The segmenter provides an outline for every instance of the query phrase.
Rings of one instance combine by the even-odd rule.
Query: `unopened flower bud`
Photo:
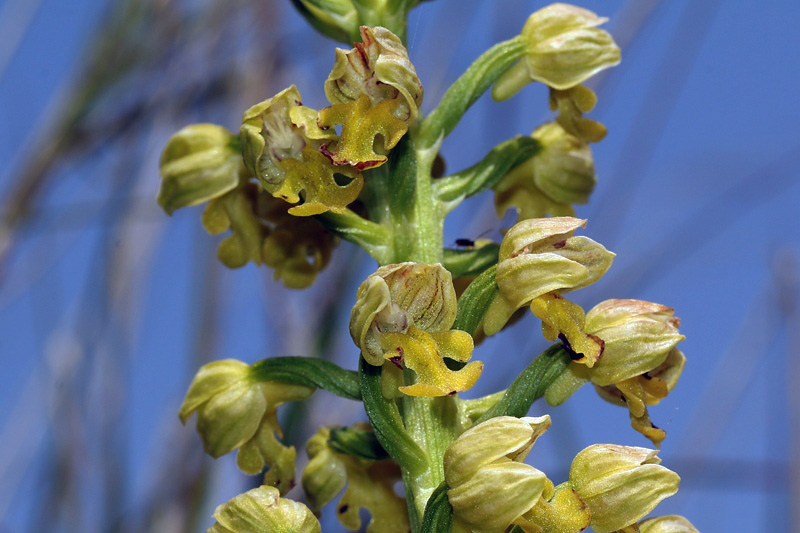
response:
[[[645,516],[656,507],[660,501],[676,493],[680,482],[680,476],[661,465],[656,450],[607,444],[597,444],[587,448],[577,454],[570,469],[569,483],[588,507],[591,514],[591,527],[598,533],[608,533],[624,528]]]
[[[487,311],[483,324],[486,334],[491,335],[498,332],[516,310],[539,296],[553,291],[566,292],[587,286],[601,277],[611,265],[614,255],[599,244],[589,238],[573,235],[577,229],[585,225],[586,221],[570,217],[554,217],[550,218],[525,220],[514,225],[506,234],[500,248],[496,279],[499,292]]]
[[[523,27],[521,34],[526,43],[525,55],[498,80],[491,93],[496,100],[506,100],[531,81],[539,81],[557,89],[565,89],[575,86],[601,71],[620,63],[620,50],[609,33],[596,27],[608,21],[588,10],[563,3],[556,3],[537,11],[530,16]]]
[[[235,497],[226,503],[218,506],[213,515],[217,522],[208,531],[208,533],[273,533],[281,531],[296,533],[321,533],[321,527],[317,519],[306,506],[301,503],[280,497],[278,490],[273,487],[262,486]]]
[[[687,519],[682,516],[676,515],[670,515],[658,517],[650,518],[639,523],[640,533],[700,533]]]
[[[546,485],[546,475],[533,467],[522,463],[538,437],[550,426],[550,416],[518,418],[504,416],[493,418],[466,431],[451,444],[444,456],[445,479],[449,487],[448,498],[453,508],[454,518],[457,527],[469,531],[501,532],[536,505]]]
[[[169,214],[182,207],[200,204],[222,195],[237,187],[240,173],[241,157],[238,147],[238,139],[223,127],[211,124],[194,124],[184,128],[171,137],[161,156],[161,169],[162,181],[157,203]]]

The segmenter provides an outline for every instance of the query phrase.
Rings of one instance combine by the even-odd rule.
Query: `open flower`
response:
[[[546,390],[545,397],[550,405],[558,405],[564,401],[581,386],[590,381],[595,384],[601,397],[619,405],[627,406],[630,412],[633,428],[647,436],[657,447],[665,436],[665,432],[651,423],[646,406],[657,404],[675,387],[685,364],[685,357],[675,346],[685,338],[678,331],[680,320],[674,316],[674,309],[656,303],[629,299],[615,299],[602,302],[587,312],[584,331],[603,340],[604,350],[601,359],[590,369],[573,364]]]
[[[547,215],[560,216],[574,216],[574,210],[571,204],[582,204],[587,202],[596,182],[595,172],[591,149],[588,144],[569,133],[556,122],[543,124],[533,132],[531,136],[540,143],[541,149],[530,159],[516,166],[493,187],[495,193],[495,203],[499,216],[503,215],[507,209],[514,208],[518,214],[518,220],[543,217]]]
[[[416,122],[423,95],[423,89],[407,51],[399,38],[386,28],[361,26],[360,31],[363,42],[356,42],[352,50],[337,49],[335,64],[325,84],[325,93],[332,106],[319,111],[319,124],[327,129],[337,125],[342,125],[341,136],[325,144],[323,150],[335,165],[350,165],[360,170],[382,165],[387,159],[385,154],[398,143],[409,127]]]
[[[563,3],[556,3],[536,11],[530,16],[523,27],[521,35],[526,44],[523,58],[502,75],[494,86],[492,94],[495,99],[502,100],[510,97],[531,81],[538,81],[556,89],[566,89],[571,88],[603,70],[616,65],[620,62],[620,50],[609,33],[596,27],[608,21],[588,10]]]
[[[267,466],[271,467],[265,480],[285,493],[294,485],[294,470],[295,450],[280,443],[276,437],[282,435],[275,413],[279,405],[285,402],[302,400],[313,394],[315,388],[274,382],[258,382],[253,379],[250,366],[238,360],[228,359],[212,362],[201,367],[192,382],[179,412],[180,419],[184,424],[193,413],[197,413],[197,430],[201,437],[206,452],[216,459],[240,447],[237,463],[242,470],[249,474],[257,474]]]
[[[454,522],[453,531],[503,532],[536,505],[546,485],[546,476],[534,467],[523,463],[535,442],[550,426],[550,416],[537,417],[516,418],[505,416],[490,419],[466,431],[451,444],[444,456],[444,466],[445,480],[449,488],[447,493],[448,499],[453,508]]]
[[[496,279],[499,292],[490,305],[484,318],[483,327],[487,335],[493,335],[502,329],[516,310],[531,303],[534,299],[553,291],[566,292],[590,285],[602,276],[610,266],[615,255],[588,237],[574,236],[575,231],[586,224],[585,220],[568,217],[549,218],[524,220],[516,224],[506,233],[500,248]]]
[[[355,168],[348,166],[334,166],[320,150],[324,142],[338,137],[333,129],[322,129],[317,124],[317,112],[304,106],[299,93],[295,87],[291,86],[275,96],[248,109],[244,114],[240,134],[243,158],[247,167],[270,194],[291,204],[299,204],[289,209],[289,213],[296,216],[308,216],[328,211],[341,212],[357,198],[364,180]]]
[[[208,533],[321,533],[320,523],[307,507],[301,503],[280,497],[278,490],[272,487],[262,486],[246,492],[217,507],[213,515],[217,522],[208,531]]]
[[[399,387],[400,392],[413,396],[444,396],[467,390],[473,386],[482,372],[483,362],[471,362],[455,372],[446,366],[443,357],[465,363],[472,357],[473,339],[467,332],[449,329],[455,320],[457,305],[451,274],[443,266],[409,262],[381,267],[360,286],[351,316],[350,334],[365,360],[371,365],[380,366],[388,361],[399,367],[409,368],[418,375],[415,383]]]

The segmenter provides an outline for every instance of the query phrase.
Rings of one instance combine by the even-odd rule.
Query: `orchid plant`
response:
[[[205,451],[216,458],[238,449],[237,464],[247,474],[266,472],[262,485],[217,507],[212,533],[320,532],[320,510],[342,493],[335,508],[339,520],[348,530],[360,530],[362,508],[372,516],[367,532],[578,532],[590,527],[596,532],[657,533],[697,531],[684,517],[672,516],[644,519],[661,500],[677,492],[680,476],[661,465],[655,449],[609,444],[590,445],[575,457],[566,480],[556,486],[543,471],[523,462],[537,439],[551,426],[550,416],[527,417],[532,402],[543,397],[551,406],[563,403],[584,384],[592,383],[602,398],[628,408],[633,428],[659,447],[666,433],[651,422],[647,408],[665,398],[677,383],[686,359],[676,345],[683,340],[671,307],[630,299],[606,300],[586,312],[566,295],[598,281],[611,265],[615,254],[579,232],[587,225],[572,208],[588,201],[596,180],[590,145],[605,137],[605,126],[585,116],[596,104],[596,95],[581,83],[620,61],[620,50],[601,25],[608,20],[580,7],[556,3],[532,13],[519,34],[488,49],[454,82],[430,113],[422,114],[423,87],[404,44],[407,14],[420,0],[293,0],[294,5],[316,30],[353,48],[335,50],[335,61],[323,89],[330,105],[317,110],[307,105],[294,85],[246,110],[238,134],[212,124],[190,125],[172,136],[162,155],[159,204],[167,211],[206,203],[201,222],[210,234],[227,234],[217,248],[220,261],[233,269],[251,262],[269,267],[284,285],[298,290],[310,286],[329,261],[340,238],[357,244],[379,264],[359,288],[349,327],[355,347],[351,370],[311,357],[272,357],[251,365],[228,358],[199,368],[179,413],[184,423],[194,414]],[[440,146],[472,105],[488,89],[496,100],[508,99],[533,81],[548,85],[554,118],[526,136],[515,136],[497,145],[471,167],[440,176]],[[479,381],[484,363],[472,360],[475,348],[485,337],[500,334],[528,307],[541,321],[543,337],[553,343],[502,391],[470,401],[458,397]],[[307,400],[318,389],[363,404],[367,420],[349,427],[322,427],[306,444],[309,460],[300,477],[306,503],[284,497],[296,483],[296,448],[283,442],[277,412],[282,403]],[[499,216],[512,208],[519,218],[498,243],[482,240],[454,250],[443,246],[443,221],[465,198],[493,192]],[[402,481],[404,498],[394,489]]]

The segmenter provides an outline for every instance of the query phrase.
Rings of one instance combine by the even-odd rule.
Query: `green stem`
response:
[[[424,516],[425,508],[432,493],[444,480],[443,458],[448,447],[458,435],[459,423],[459,416],[456,396],[432,398],[406,396],[401,401],[403,418],[408,432],[414,440],[427,454],[429,458],[428,467],[420,476],[405,478],[405,491],[410,495],[414,510],[419,517]]]
[[[314,217],[330,231],[342,238],[360,246],[376,260],[381,264],[385,263],[391,255],[389,244],[391,236],[391,232],[387,227],[365,219],[348,209],[341,213],[327,212]]]
[[[549,385],[569,366],[571,359],[562,344],[559,342],[550,346],[528,365],[505,392],[502,398],[476,421],[477,424],[497,416],[507,416],[522,417],[526,416],[533,402],[543,396]]]
[[[518,137],[501,143],[495,147],[478,163],[462,171],[436,180],[434,190],[437,197],[445,205],[447,213],[451,211],[466,198],[477,194],[492,187],[502,179],[511,169],[534,156],[540,149],[540,144],[531,137]]]
[[[494,46],[482,54],[450,87],[436,108],[421,124],[418,140],[419,146],[424,148],[433,146],[447,136],[458,123],[469,107],[516,61],[521,57],[525,50],[526,44],[521,35]]]

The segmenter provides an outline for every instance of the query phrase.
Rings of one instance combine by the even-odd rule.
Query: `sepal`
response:
[[[162,181],[157,200],[163,209],[169,214],[182,207],[200,204],[216,198],[237,187],[242,165],[238,143],[238,139],[224,128],[213,124],[194,124],[181,129],[170,138],[161,156],[160,167]]]
[[[226,503],[217,507],[213,515],[217,522],[208,531],[208,533],[321,533],[321,528],[317,519],[305,505],[288,499],[281,498],[278,490],[273,487],[262,486],[235,497]]]
[[[680,476],[662,466],[656,450],[607,444],[597,444],[583,450],[577,454],[571,466],[569,484],[586,504],[591,512],[591,527],[598,533],[610,533],[635,523],[655,508],[660,501],[676,493],[680,482]]]

